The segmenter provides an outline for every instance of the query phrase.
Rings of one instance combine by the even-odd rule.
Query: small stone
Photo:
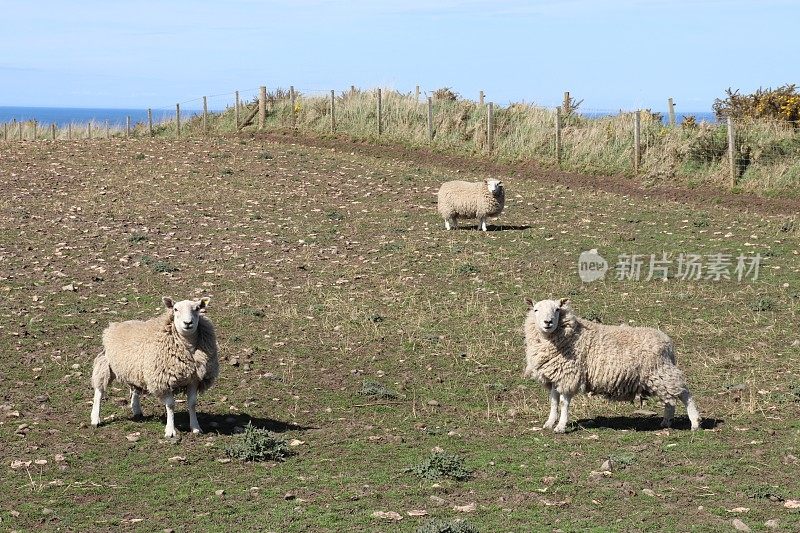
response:
[[[239,366],[240,362],[238,357],[231,357],[229,360],[229,365],[234,366]]]
[[[428,514],[429,513],[425,510],[410,510],[406,511],[406,514],[411,517],[418,517],[427,516]]]
[[[74,292],[77,290],[73,283],[71,283],[67,285],[61,287],[61,290],[64,291]]]
[[[171,528],[166,528],[162,530],[163,532],[164,533],[175,533],[175,530]]]
[[[185,456],[174,456],[170,458],[169,457],[168,462],[173,463],[178,463],[182,464],[186,463],[187,459]]]
[[[223,489],[218,489],[220,490],[216,490],[215,493],[216,496],[222,496],[225,494],[225,490]]]
[[[733,528],[734,527],[737,531],[741,531],[748,532],[752,530],[741,520],[737,518],[732,521]]]
[[[393,511],[384,512],[386,511],[376,511],[372,513],[372,517],[394,521],[398,521],[402,520],[402,516],[398,513]]]
[[[800,509],[800,500],[786,500],[784,503],[784,507],[790,509]]]
[[[217,457],[216,462],[223,464],[229,463],[231,462],[231,458],[223,457],[225,458],[218,458]]]
[[[453,510],[458,512],[469,513],[473,512],[477,509],[477,505],[476,502],[470,502],[470,503],[463,505],[459,506],[457,505],[453,507]]]
[[[779,521],[776,519],[769,519],[771,520],[767,520],[764,524],[764,526],[770,529],[775,529],[779,527]]]
[[[431,495],[429,498],[431,502],[432,502],[436,505],[440,506],[446,504],[446,500],[445,499],[435,495]]]
[[[441,405],[440,404],[437,400],[428,400],[427,403],[428,407],[429,406],[437,407]]]
[[[655,492],[651,489],[647,488],[641,490],[641,492],[646,495],[651,497],[655,497],[656,496]]]
[[[602,464],[600,470],[603,472],[613,472],[613,464],[611,459],[609,458]]]
[[[42,514],[47,515],[53,514],[54,512],[52,509],[48,508],[43,508],[42,510]]]
[[[296,495],[290,492],[288,492],[284,494],[284,500],[288,501],[296,499]]]
[[[33,462],[37,465],[38,465],[42,466],[47,464],[49,462],[45,459],[38,459]]]

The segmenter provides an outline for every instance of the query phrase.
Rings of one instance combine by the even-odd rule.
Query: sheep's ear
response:
[[[532,299],[528,297],[525,297],[524,300],[525,304],[527,305],[529,309],[534,307],[534,303]]]
[[[172,309],[174,304],[172,298],[164,296],[163,298],[162,296],[162,301],[164,305],[164,307],[171,310]]]
[[[561,298],[560,300],[559,307],[563,307],[571,301],[567,298]]]
[[[199,303],[198,310],[202,310],[206,308],[210,302],[210,297],[202,297],[204,298],[200,298]]]

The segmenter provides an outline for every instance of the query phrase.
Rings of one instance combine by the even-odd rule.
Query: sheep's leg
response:
[[[99,388],[95,388],[93,403],[91,414],[91,425],[96,428],[100,423],[100,403],[103,393],[103,391]]]
[[[130,390],[130,405],[132,412],[133,417],[136,419],[141,418],[143,414],[140,401],[140,391],[137,389],[132,387]]]
[[[554,430],[555,433],[563,433],[566,431],[566,427],[568,420],[568,413],[569,405],[571,400],[571,396],[566,394],[561,394],[560,401],[561,408],[559,420],[557,425]]]
[[[670,428],[672,425],[672,421],[674,416],[675,410],[675,404],[665,402],[664,407],[664,415],[661,423],[661,427],[666,428]]]
[[[196,408],[197,397],[198,393],[197,384],[192,384],[188,386],[187,393],[187,405],[189,416],[191,431],[196,434],[202,433],[202,430],[197,419]]]
[[[174,412],[175,402],[173,392],[169,392],[161,398],[166,408],[166,415],[165,438],[170,438],[175,437],[176,433],[174,425]]]
[[[481,218],[480,219],[480,229],[485,232],[487,231],[486,217],[483,217]]]
[[[545,429],[549,429],[553,428],[556,423],[558,419],[558,408],[560,395],[555,387],[550,387],[550,410],[549,415],[547,420],[542,427]]]
[[[699,411],[688,389],[684,389],[680,396],[681,400],[685,406],[691,423],[691,430],[694,431],[699,429],[700,425],[700,416]]]
[[[457,224],[457,219],[455,216],[447,219],[445,219],[445,226],[446,230],[457,229],[458,225]]]

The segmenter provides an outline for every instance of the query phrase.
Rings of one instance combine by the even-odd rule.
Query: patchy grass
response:
[[[800,404],[797,400],[800,302],[800,244],[794,216],[767,216],[706,205],[702,208],[539,183],[534,175],[504,177],[509,197],[497,231],[444,231],[435,209],[435,191],[441,180],[485,177],[470,171],[250,139],[211,138],[8,144],[1,146],[0,261],[0,519],[8,530],[217,530],[228,527],[274,531],[414,531],[428,521],[465,517],[479,531],[582,530],[725,531],[736,516],[757,531],[774,518],[786,532],[800,529],[800,515],[775,499],[799,499]],[[581,396],[572,401],[572,431],[561,436],[540,429],[549,409],[547,395],[538,383],[522,379],[524,298],[570,297],[576,310],[611,324],[649,325],[669,332],[705,421],[703,431],[692,432],[680,407],[673,431],[659,428],[661,407],[649,399],[642,407]],[[144,420],[131,420],[126,387],[112,385],[100,429],[89,428],[91,365],[107,322],[151,317],[160,312],[162,294],[182,298],[211,295],[208,314],[218,328],[222,365],[219,381],[197,404],[204,435],[189,434],[185,403],[177,404],[178,443],[163,440],[163,408],[155,398],[143,397]],[[762,254],[759,280],[684,280],[617,281],[615,265],[620,254],[713,254]],[[283,438],[302,441],[288,462],[221,462],[247,422]],[[437,446],[461,457],[475,473],[467,480],[421,478],[403,471]],[[611,265],[605,280],[584,285],[577,275],[578,254],[594,247]],[[397,402],[354,402],[354,395],[369,378],[404,396]],[[634,459],[608,476],[592,476],[609,457]],[[388,523],[371,515],[376,511],[396,511],[403,520]],[[426,517],[408,515],[409,510],[426,510]],[[175,268],[154,273],[159,262]]]

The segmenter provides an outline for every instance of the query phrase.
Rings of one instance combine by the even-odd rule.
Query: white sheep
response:
[[[505,199],[504,187],[501,181],[496,179],[487,179],[482,182],[451,181],[443,183],[439,189],[437,197],[437,210],[444,219],[446,230],[457,229],[457,219],[478,219],[480,230],[487,231],[486,218],[499,216],[504,207]]]
[[[568,305],[568,299],[544,300],[534,303],[526,298],[529,308],[524,325],[527,365],[523,375],[541,382],[550,392],[550,412],[544,427],[563,434],[567,425],[569,404],[573,396],[580,392],[598,394],[611,400],[628,401],[647,396],[657,396],[665,405],[662,427],[670,427],[678,398],[685,405],[693,431],[699,428],[700,416],[683,374],[676,366],[673,343],[666,334],[654,328],[604,325],[584,320],[576,316]]]
[[[209,298],[175,302],[166,296],[162,300],[166,309],[161,315],[146,321],[134,320],[110,324],[103,333],[103,351],[95,358],[92,379],[94,397],[91,419],[92,425],[96,427],[100,424],[100,401],[109,385],[115,378],[129,386],[131,391],[130,404],[134,417],[141,417],[140,395],[145,392],[156,395],[166,406],[166,417],[165,438],[175,437],[174,416],[175,392],[186,391],[191,431],[195,433],[202,433],[195,410],[197,394],[212,386],[219,373],[218,348],[213,324],[203,313],[209,302]]]

